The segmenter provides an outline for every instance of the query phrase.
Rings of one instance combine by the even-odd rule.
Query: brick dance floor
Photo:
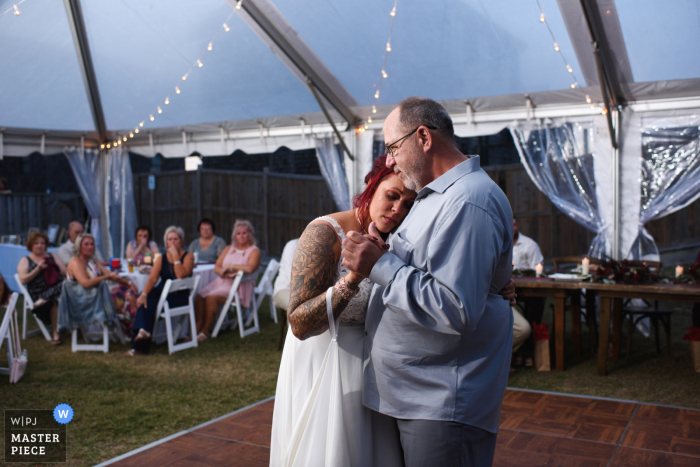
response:
[[[558,466],[601,467],[640,467],[647,466],[700,467],[700,411],[696,410],[620,401],[509,389],[504,397],[494,464],[500,467]],[[268,466],[271,423],[274,400],[268,400],[135,451],[100,465],[123,466]]]

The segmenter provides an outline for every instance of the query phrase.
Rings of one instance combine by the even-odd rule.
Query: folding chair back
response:
[[[168,344],[169,354],[189,348],[198,346],[198,342],[196,336],[196,325],[194,309],[194,297],[200,281],[200,275],[188,278],[173,280],[167,280],[165,284],[158,304],[154,326],[153,328],[154,332],[153,339],[160,337],[155,334],[159,319],[165,320],[165,334]],[[183,306],[171,308],[167,300],[168,295],[183,290],[189,290],[188,303]],[[189,318],[190,333],[193,338],[188,342],[177,344],[177,340],[183,325],[186,318]],[[177,323],[173,329],[172,318],[178,318]]]
[[[38,333],[42,333],[46,340],[50,342],[52,340],[47,328],[41,320],[32,311],[32,314],[39,328],[27,332],[27,314],[29,310],[33,310],[34,306],[34,303],[26,288],[22,283],[18,274],[16,273],[14,277],[18,287],[24,298],[23,313],[22,338],[24,341],[29,336]]]
[[[242,282],[249,280],[257,280],[261,270],[259,269],[250,274],[244,274],[243,271],[239,271],[235,278],[226,301],[218,317],[213,331],[211,337],[217,337],[220,330],[227,327],[234,329],[240,325],[239,331],[241,338],[259,331],[258,305],[255,291],[252,295],[250,306],[244,311],[240,302],[239,287]],[[232,307],[236,307],[236,316],[233,320],[228,318],[228,312]]]
[[[15,309],[19,294],[17,292],[13,292],[10,297],[6,311],[0,324],[0,349],[4,341],[7,340],[7,347],[8,365],[11,365],[14,357],[12,338],[10,332],[10,319]],[[0,368],[0,374],[10,375],[10,370],[9,366],[6,368]]]
[[[269,296],[269,304],[271,316],[275,323],[278,323],[276,308],[272,300],[273,296],[273,281],[280,267],[280,263],[274,259],[271,259],[259,283],[255,288],[256,302],[258,308],[262,303],[265,296]]]

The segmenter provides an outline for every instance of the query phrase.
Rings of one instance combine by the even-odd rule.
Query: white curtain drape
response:
[[[700,197],[700,117],[697,113],[692,115],[644,119],[641,129],[641,172],[639,177],[641,196],[637,235],[630,248],[627,258],[638,259],[658,260],[659,256],[658,249],[653,238],[644,226],[647,222],[661,218],[686,207]]]
[[[564,213],[579,224],[596,233],[588,252],[588,256],[600,258],[610,255],[612,226],[608,219],[606,200],[599,191],[596,179],[601,170],[595,165],[605,163],[605,157],[599,159],[596,155],[597,149],[595,138],[597,128],[593,120],[579,122],[559,122],[555,125],[552,121],[538,122],[525,122],[512,124],[510,129],[522,163],[536,186]]]
[[[108,154],[109,164],[106,183],[108,200],[109,230],[112,247],[111,256],[118,256],[124,259],[126,245],[133,236],[137,225],[137,221],[132,171],[128,151],[120,146],[110,150]]]
[[[349,210],[351,206],[349,192],[345,174],[342,162],[342,157],[341,150],[334,144],[334,140],[332,136],[316,138],[316,154],[319,164],[321,172],[331,192],[338,209],[341,211]]]
[[[108,245],[103,240],[104,228],[102,220],[103,208],[104,171],[105,157],[100,151],[76,148],[70,148],[63,151],[70,164],[75,178],[87,209],[92,219],[90,228],[90,232],[95,238],[96,247],[102,254],[105,259],[109,257]]]

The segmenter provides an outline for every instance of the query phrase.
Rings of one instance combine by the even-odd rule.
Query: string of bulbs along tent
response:
[[[12,11],[14,11],[14,15],[16,16],[20,16],[21,12],[18,7],[18,5],[22,4],[25,0],[21,0],[10,8],[0,14],[0,16],[2,16]]]
[[[182,77],[172,91],[164,98],[163,105],[166,106],[170,104],[170,100],[183,92],[181,91],[182,82],[186,81],[189,76],[193,71],[203,67],[202,60],[207,52],[213,51],[213,45],[222,32],[229,32],[230,28],[227,24],[235,12],[232,12],[213,37],[206,48]],[[128,136],[119,137],[116,142],[101,144],[100,149],[116,147],[127,141],[135,136],[149,119],[152,123],[155,119],[155,114],[163,114],[163,107],[159,104],[156,109],[150,113],[148,119],[143,120],[130,132]],[[243,0],[239,0],[236,5],[235,9],[241,9]]]
[[[555,37],[551,28],[546,20],[545,14],[540,4],[539,0],[535,0],[537,4],[538,8],[540,12],[540,16],[539,21],[545,24],[549,32],[553,42],[554,46],[554,50],[559,54],[562,59],[567,70],[573,81],[573,83],[569,86],[573,89],[579,86],[578,80],[577,80],[572,68],[566,59]],[[589,105],[592,102],[590,96],[586,94],[586,101]],[[595,105],[591,105],[591,110],[595,109]],[[603,109],[603,113],[607,113],[607,109]]]
[[[395,0],[394,6],[390,13],[391,19],[390,30],[383,58],[383,62],[381,72],[374,96],[374,100],[372,108],[373,115],[377,112],[376,107],[378,99],[379,99],[382,81],[388,77],[386,70],[387,58],[392,49],[391,46],[391,38],[393,30],[394,21],[396,14],[397,0]],[[368,124],[372,122],[371,114],[368,118],[366,123],[358,128],[358,132],[363,132],[368,128]]]

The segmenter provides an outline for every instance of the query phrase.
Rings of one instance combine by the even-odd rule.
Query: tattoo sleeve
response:
[[[326,303],[326,290],[334,284],[333,279],[337,266],[337,261],[333,247],[339,239],[335,231],[331,226],[324,223],[310,224],[301,236],[294,255],[292,270],[290,298],[288,313],[289,322],[295,336],[301,340],[324,333],[329,327]],[[349,302],[341,297],[333,290],[332,303],[334,319],[338,319]]]

